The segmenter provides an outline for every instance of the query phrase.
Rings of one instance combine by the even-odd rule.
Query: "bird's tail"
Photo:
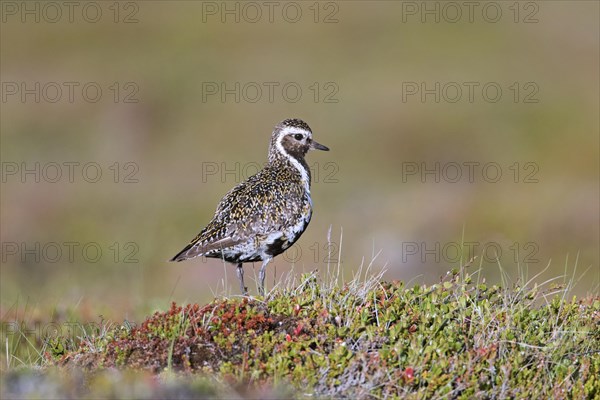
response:
[[[194,247],[194,243],[190,243],[177,254],[172,258],[167,261],[174,262],[180,262],[196,256],[200,254],[189,255],[188,252]]]
[[[195,239],[169,261],[174,261],[178,262],[199,256],[205,255],[207,253],[216,251],[239,244],[242,240],[240,238],[234,239],[230,237],[223,238],[209,243],[203,243],[200,241],[201,235],[200,235]]]

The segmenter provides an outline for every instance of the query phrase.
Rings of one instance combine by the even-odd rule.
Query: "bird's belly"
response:
[[[218,258],[234,263],[239,263],[259,261],[272,258],[282,253],[294,244],[299,238],[305,230],[309,223],[311,218],[312,211],[309,207],[307,214],[302,218],[300,218],[291,225],[283,227],[280,230],[272,231],[268,233],[258,234],[253,238],[246,241],[224,249],[216,250],[205,255],[205,257]]]
[[[234,246],[215,251],[205,254],[205,257],[222,259],[228,262],[235,263],[239,263],[259,261],[263,260],[263,258],[259,248],[254,240],[251,240],[246,242],[238,244]]]
[[[294,243],[289,241],[286,237],[283,236],[270,242],[265,243],[264,251],[268,256],[274,257],[282,253]]]
[[[273,237],[265,241],[266,246],[265,251],[268,255],[275,256],[282,253],[294,244],[300,237],[305,230],[310,220],[310,213],[307,217],[300,220],[295,224],[285,229],[276,235],[268,235]]]

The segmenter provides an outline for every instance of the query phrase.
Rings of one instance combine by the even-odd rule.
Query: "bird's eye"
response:
[[[295,133],[294,138],[299,141],[303,139],[305,137],[301,134],[296,134]]]

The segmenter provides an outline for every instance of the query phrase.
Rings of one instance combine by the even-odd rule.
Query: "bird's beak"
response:
[[[316,150],[329,151],[329,148],[313,140],[312,142],[311,140],[310,148]]]

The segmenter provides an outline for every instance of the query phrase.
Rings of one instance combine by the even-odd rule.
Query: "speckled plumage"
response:
[[[308,225],[312,215],[312,202],[310,194],[310,170],[304,158],[305,154],[311,149],[330,150],[312,140],[312,131],[306,123],[298,119],[286,119],[274,127],[269,147],[268,162],[263,169],[229,191],[220,202],[212,219],[204,229],[181,251],[170,261],[180,261],[199,256],[218,258],[237,264],[237,272],[242,292],[247,293],[244,285],[242,263],[246,262],[263,261],[259,275],[259,291],[264,294],[265,267],[272,258],[283,252],[297,241]]]

